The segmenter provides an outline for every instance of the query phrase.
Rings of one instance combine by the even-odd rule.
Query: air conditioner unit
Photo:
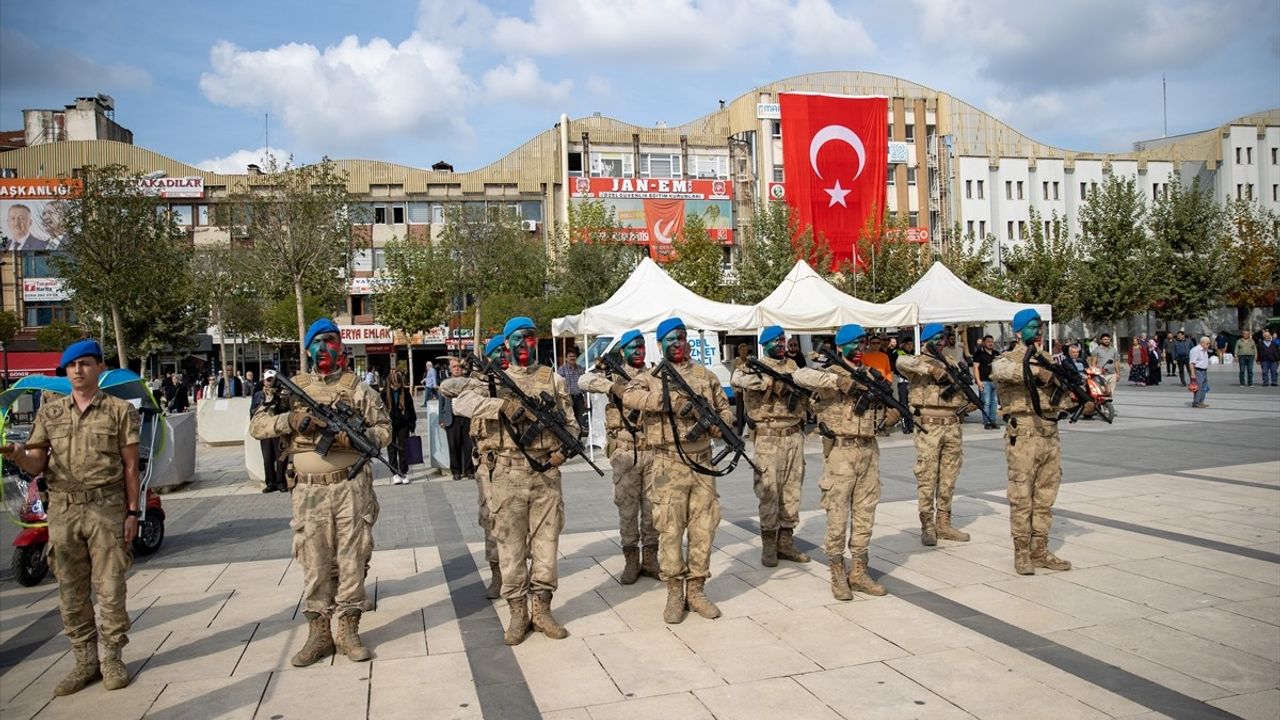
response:
[[[522,228],[527,231],[532,232],[536,232],[539,228],[540,225],[539,221],[533,220],[522,220],[521,223]]]

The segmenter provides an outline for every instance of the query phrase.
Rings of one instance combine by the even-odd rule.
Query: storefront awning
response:
[[[35,374],[54,375],[61,358],[61,353],[56,352],[7,352],[7,378],[12,380]]]

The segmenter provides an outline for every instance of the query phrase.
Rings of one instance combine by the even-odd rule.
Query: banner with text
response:
[[[578,202],[598,201],[614,212],[619,226],[616,230],[625,243],[648,245],[651,258],[661,262],[673,257],[672,244],[680,238],[688,219],[695,216],[701,218],[712,240],[726,245],[733,244],[732,181],[715,179],[587,178],[570,178],[570,200]]]
[[[4,225],[0,229],[0,236],[3,240],[2,250],[39,251],[56,249],[65,235],[62,219],[61,201],[68,200],[78,194],[83,184],[77,179],[26,178],[0,179],[0,217]]]

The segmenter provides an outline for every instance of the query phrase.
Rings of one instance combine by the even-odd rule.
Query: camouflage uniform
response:
[[[614,382],[602,373],[588,372],[578,380],[579,387],[587,392],[604,394],[608,400],[605,412],[606,448],[613,471],[614,502],[618,509],[620,536],[626,560],[622,581],[626,585],[635,582],[637,574],[645,574],[658,579],[660,574],[657,561],[658,537],[653,520],[650,490],[646,483],[646,475],[653,461],[653,452],[645,446],[644,437],[634,425],[630,427],[638,431],[633,435],[619,408],[621,393],[625,388],[626,381]],[[630,378],[641,372],[627,367]],[[637,552],[642,547],[644,551],[642,562]]]
[[[755,463],[759,470],[754,476],[754,490],[759,500],[760,524],[763,542],[762,563],[766,566],[776,566],[778,557],[798,562],[808,562],[809,557],[795,548],[792,540],[794,529],[798,524],[804,474],[804,423],[808,403],[799,398],[793,399],[786,386],[762,374],[749,372],[745,366],[733,372],[731,385],[744,394],[748,415],[752,423],[755,441]],[[778,372],[790,375],[798,369],[791,359],[777,360],[764,356],[758,361]]]
[[[485,543],[485,557],[491,569],[491,582],[486,592],[488,599],[501,598],[501,573],[497,542],[494,535],[494,526],[489,504],[490,488],[492,484],[492,463],[477,463],[478,471],[474,474],[477,489],[478,525],[483,531]],[[454,401],[465,393],[476,393],[488,396],[490,389],[488,384],[473,378],[449,378],[439,384],[439,392]],[[474,448],[479,457],[483,459],[500,446],[503,439],[503,434],[490,435],[488,430],[492,427],[488,424],[472,422],[469,426]],[[492,428],[498,427],[493,423]]]
[[[951,527],[952,501],[956,482],[963,460],[963,441],[959,411],[973,408],[959,389],[949,393],[950,384],[941,360],[925,355],[904,355],[898,359],[897,370],[909,379],[908,403],[913,412],[915,423],[926,431],[913,434],[917,456],[913,470],[917,480],[919,517],[921,522],[923,544],[933,546],[938,538],[967,542],[970,536]]]
[[[842,368],[834,366],[827,370],[800,367],[793,376],[797,384],[816,392],[815,408],[818,419],[834,436],[825,449],[824,475],[818,484],[822,492],[822,504],[827,514],[825,549],[831,569],[833,594],[839,599],[852,599],[851,588],[877,595],[885,594],[884,588],[866,575],[869,547],[876,509],[881,493],[877,431],[881,425],[888,426],[896,422],[896,411],[887,416],[873,407],[859,415],[854,410],[863,393],[856,385],[842,391],[841,385],[849,383],[849,374]],[[851,570],[845,575],[844,552],[846,541],[851,555]]]
[[[694,426],[696,418],[669,412],[664,406],[662,380],[646,371],[632,379],[623,395],[623,407],[642,411],[641,421],[646,445],[653,449],[654,457],[645,483],[652,493],[654,523],[660,535],[659,560],[661,579],[668,584],[669,603],[675,603],[672,594],[679,585],[678,612],[673,607],[665,614],[668,622],[680,622],[686,603],[705,617],[718,617],[719,611],[704,597],[703,588],[710,575],[710,559],[715,533],[721,518],[715,478],[698,473],[679,456],[671,426],[673,419],[681,440],[681,447],[688,458],[705,466],[710,464],[712,453],[710,433],[690,441],[683,439]],[[705,367],[687,361],[674,365],[690,387],[709,401],[722,420],[732,426],[734,413],[717,378]],[[671,404],[683,406],[680,395],[671,387]]]
[[[1039,397],[1043,417],[1037,415],[1024,380],[1024,359],[1029,348],[1021,342],[1015,349],[1001,355],[992,365],[992,377],[996,384],[1001,409],[1007,424],[1005,433],[1011,532],[1015,549],[1015,569],[1022,574],[1033,574],[1035,567],[1065,570],[1070,568],[1070,563],[1061,560],[1048,551],[1048,538],[1052,523],[1051,508],[1056,499],[1061,479],[1061,449],[1057,419],[1064,408],[1056,402],[1052,375],[1045,370],[1037,370],[1032,366],[1032,383]],[[1041,350],[1037,355],[1049,362],[1050,357]]]
[[[123,449],[139,443],[141,422],[139,413],[130,403],[99,391],[87,408],[81,413],[72,396],[49,398],[39,407],[27,446],[33,448],[49,448],[48,465],[43,475],[50,491],[47,512],[51,560],[58,582],[61,616],[65,632],[75,650],[78,663],[91,664],[96,674],[98,665],[97,649],[100,640],[104,659],[118,659],[120,648],[127,644],[130,619],[126,609],[126,575],[132,566],[132,549],[124,542],[123,529],[127,509]],[[101,622],[96,626],[90,590],[97,596]]]

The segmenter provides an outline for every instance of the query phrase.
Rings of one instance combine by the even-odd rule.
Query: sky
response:
[[[169,2],[114,0],[52,3],[0,0],[0,129],[20,129],[23,108],[59,108],[79,97],[103,92],[116,98],[116,120],[133,131],[136,144],[205,169],[239,172],[263,156],[268,134],[272,153],[306,163],[322,157],[383,160],[422,168],[444,159],[462,172],[491,163],[557,122],[561,113],[578,118],[596,112],[642,126],[688,123],[764,83],[826,69],[882,72],[945,91],[994,115],[1037,141],[1078,151],[1127,151],[1134,141],[1162,136],[1161,77],[1168,77],[1168,134],[1202,131],[1254,111],[1280,107],[1280,3],[1275,0],[874,0],[538,0],[384,0]]]

